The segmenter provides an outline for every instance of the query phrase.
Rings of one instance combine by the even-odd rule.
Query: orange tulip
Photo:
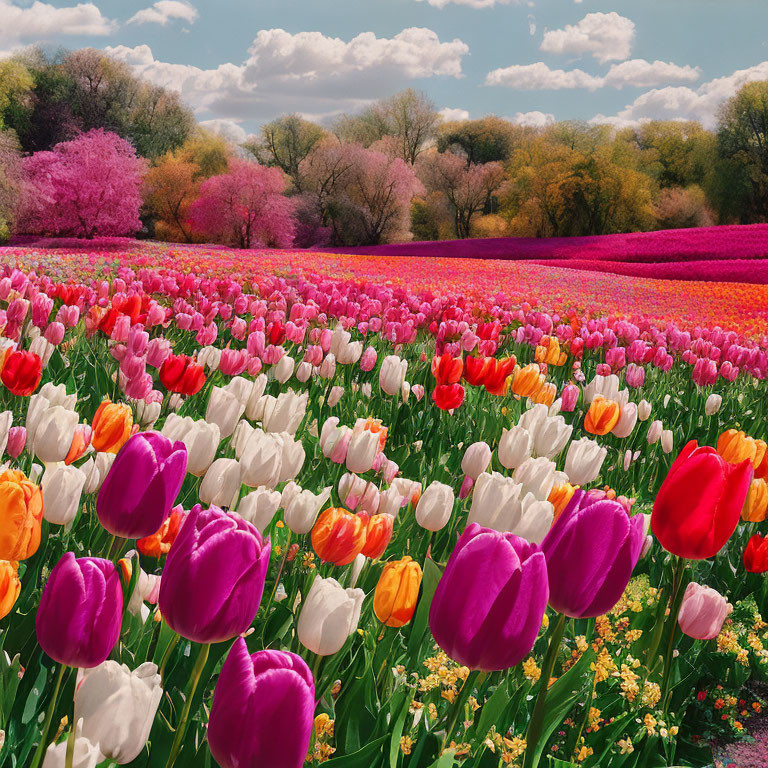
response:
[[[768,514],[768,483],[763,479],[754,479],[750,486],[741,515],[745,521],[754,522],[763,522]]]
[[[554,520],[556,520],[564,510],[575,492],[576,488],[568,482],[564,484],[554,486],[550,492],[547,500],[554,505]]]
[[[735,429],[728,429],[720,435],[717,445],[717,451],[728,463],[737,464],[746,459],[750,461],[755,469],[759,467],[765,456],[765,442],[757,441],[743,432]]]
[[[755,467],[755,478],[768,479],[768,451],[766,451],[759,465]]]
[[[71,446],[65,460],[65,464],[69,465],[83,456],[91,441],[93,431],[90,425],[84,424],[79,424],[75,429]]]
[[[388,514],[376,514],[368,518],[365,543],[361,553],[373,560],[379,560],[392,538],[393,530],[394,517]]]
[[[184,520],[185,514],[180,506],[173,509],[170,516],[165,520],[158,531],[147,537],[142,538],[137,541],[137,548],[141,554],[152,557],[159,558],[168,553],[179,531]]]
[[[535,363],[531,363],[522,368],[518,368],[513,372],[512,390],[515,394],[521,397],[530,397],[540,390],[542,382],[539,365]]]
[[[390,562],[384,567],[375,590],[373,606],[376,617],[383,623],[391,627],[402,627],[410,621],[415,611],[422,577],[422,569],[410,556],[406,556],[401,559]]]
[[[557,390],[555,383],[544,383],[542,380],[542,384],[538,391],[534,393],[531,397],[533,401],[538,404],[543,404],[549,406],[553,404]]]
[[[365,518],[354,514],[342,508],[329,508],[321,513],[311,532],[312,547],[323,562],[330,562],[338,566],[350,564],[362,550],[366,541],[367,522]]]
[[[506,395],[509,389],[511,375],[516,365],[516,359],[514,355],[502,359],[490,358],[484,374],[483,383],[489,394],[496,395]]]
[[[621,406],[615,401],[598,396],[593,400],[585,417],[584,428],[587,432],[597,435],[604,435],[608,433],[615,427],[619,420],[621,413]]]
[[[117,453],[130,436],[133,423],[132,415],[130,407],[124,404],[116,404],[107,399],[101,403],[94,416],[92,424],[93,429],[92,444],[96,451],[111,453]]]
[[[43,515],[43,498],[39,487],[29,481],[23,472],[15,470],[0,471],[0,560],[24,560],[33,555],[39,547],[41,536],[41,523]]]
[[[20,593],[21,583],[18,574],[18,561],[12,561],[0,560],[0,620],[8,615],[12,609]]]

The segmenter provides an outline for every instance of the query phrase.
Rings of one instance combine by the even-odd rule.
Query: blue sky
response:
[[[423,88],[448,117],[478,117],[489,113],[538,124],[554,119],[606,120],[620,126],[652,118],[696,119],[713,126],[719,105],[744,81],[768,78],[768,3],[764,0],[469,0],[157,0],[98,0],[78,4],[76,0],[0,0],[0,52],[10,52],[30,43],[107,49],[150,80],[179,90],[201,120],[237,139],[257,130],[261,122],[292,110],[322,121],[363,107],[368,102],[407,87]]]

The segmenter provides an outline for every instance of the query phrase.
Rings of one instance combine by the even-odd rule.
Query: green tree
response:
[[[6,113],[28,109],[34,81],[28,69],[22,61],[14,58],[0,60],[0,131],[4,127]]]
[[[436,146],[440,152],[449,151],[465,158],[468,166],[490,162],[506,162],[510,157],[514,149],[520,142],[523,136],[530,134],[533,129],[516,125],[506,120],[493,116],[488,116],[475,120],[443,122],[437,129]]]

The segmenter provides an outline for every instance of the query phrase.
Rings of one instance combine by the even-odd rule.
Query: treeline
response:
[[[238,147],[200,128],[175,93],[140,81],[126,66],[91,48],[52,56],[34,50],[0,62],[0,237],[22,231],[89,236],[140,230],[146,236],[185,242],[215,240],[242,247],[258,245],[366,245],[415,238],[420,240],[502,236],[573,236],[768,220],[768,81],[745,84],[721,109],[717,130],[711,132],[695,122],[654,121],[623,129],[570,121],[539,127],[522,126],[498,117],[446,122],[426,95],[409,89],[324,127],[293,114],[263,125],[259,133]],[[77,209],[66,221],[45,206],[62,209],[62,197],[113,177],[106,166],[99,171],[91,157],[88,171],[78,177],[71,165],[92,154],[91,145],[122,174],[137,174],[123,195],[138,207],[127,216],[102,214],[87,226],[80,226]],[[53,194],[51,167],[67,177]]]

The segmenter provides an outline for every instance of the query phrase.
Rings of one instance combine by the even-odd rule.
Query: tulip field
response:
[[[768,766],[764,709],[768,704],[768,284],[667,280],[520,262],[181,246],[113,239],[0,249],[0,768],[192,767],[251,768],[503,768],[727,766]]]

